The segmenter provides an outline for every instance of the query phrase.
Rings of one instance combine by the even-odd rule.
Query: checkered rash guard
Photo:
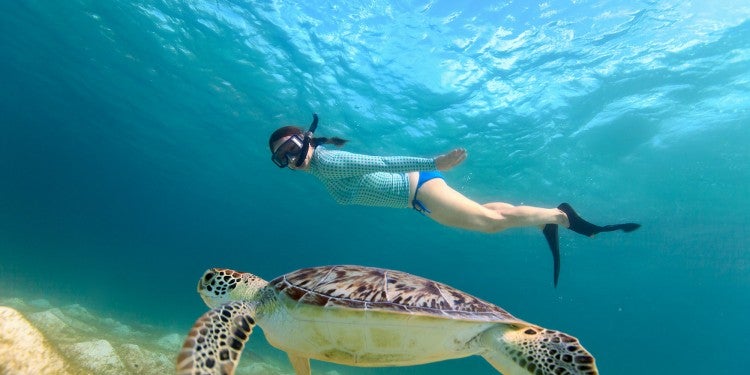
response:
[[[363,155],[342,151],[330,150],[317,146],[311,158],[309,172],[321,180],[329,192],[339,204],[347,204],[404,208],[411,207],[408,201],[409,195],[409,183],[406,172],[436,170],[434,158],[426,158],[395,156],[388,157]]]

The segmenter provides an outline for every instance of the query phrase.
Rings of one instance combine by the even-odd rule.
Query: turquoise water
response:
[[[452,2],[324,1],[303,5],[289,1],[13,1],[0,3],[2,135],[0,139],[0,296],[44,297],[60,303],[80,303],[119,318],[185,332],[205,308],[193,289],[204,268],[218,266],[250,271],[268,279],[300,267],[336,263],[352,263],[393,268],[440,280],[501,306],[522,319],[576,335],[596,357],[602,374],[696,373],[728,374],[744,372],[750,330],[745,323],[750,307],[750,253],[747,248],[750,169],[750,6],[731,1],[640,1]],[[537,229],[517,229],[490,236],[442,227],[410,210],[338,206],[312,176],[276,168],[268,159],[267,135],[282,124],[308,125],[312,111],[322,116],[318,134],[348,138],[350,151],[373,154],[433,156],[458,146],[468,149],[468,161],[446,174],[447,182],[475,200],[551,206],[568,200],[586,217],[598,222],[639,221],[644,227],[633,234],[610,234],[588,239],[563,230],[561,285],[553,289],[550,253]],[[334,369],[346,374],[493,373],[483,360],[475,358],[412,368],[363,370],[313,363],[314,369]],[[282,360],[256,333],[249,347]]]

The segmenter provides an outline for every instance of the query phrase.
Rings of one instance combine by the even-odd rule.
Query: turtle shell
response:
[[[465,320],[497,322],[518,321],[515,317],[499,307],[444,284],[403,272],[378,268],[344,265],[303,268],[278,277],[270,282],[270,287],[294,300],[305,304],[324,307],[336,307],[349,309],[376,310],[386,312],[414,314]]]

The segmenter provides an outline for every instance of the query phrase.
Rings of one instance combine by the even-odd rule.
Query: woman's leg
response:
[[[533,226],[542,226],[546,224],[560,224],[567,228],[568,224],[566,214],[556,208],[551,209],[528,206],[514,206],[508,203],[498,202],[489,203],[482,205],[466,197],[449,186],[441,179],[433,179],[423,184],[419,191],[418,197],[432,213],[427,215],[439,223],[449,226],[478,231],[491,233],[514,227]]]
[[[510,204],[502,202],[493,202],[484,204],[482,206],[492,209],[501,215],[506,221],[506,227],[543,226],[547,224],[558,224],[567,227],[569,226],[566,214],[562,211],[556,208],[549,209],[531,206],[514,206]]]
[[[598,226],[584,220],[566,202],[556,208],[550,209],[527,206],[515,206],[502,202],[493,202],[482,205],[464,196],[447,185],[443,179],[435,178],[424,183],[419,190],[418,198],[431,212],[428,216],[440,223],[448,226],[490,233],[501,231],[508,228],[523,226],[540,226],[553,256],[553,282],[557,285],[560,272],[560,256],[558,232],[558,224],[562,226],[581,234],[592,236],[601,232],[619,230],[630,232],[639,228],[640,224],[632,223]]]

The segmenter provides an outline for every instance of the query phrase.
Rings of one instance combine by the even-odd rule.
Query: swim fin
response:
[[[600,226],[590,223],[579,216],[571,206],[569,203],[562,203],[557,207],[567,215],[570,224],[569,229],[577,233],[592,237],[597,234],[603,232],[607,232],[619,230],[626,232],[631,232],[639,228],[642,225],[635,223],[627,223],[611,225]]]
[[[556,287],[558,283],[559,274],[560,270],[560,254],[559,245],[558,224],[546,224],[543,229],[543,233],[547,241],[553,256],[554,278],[554,286]]]

